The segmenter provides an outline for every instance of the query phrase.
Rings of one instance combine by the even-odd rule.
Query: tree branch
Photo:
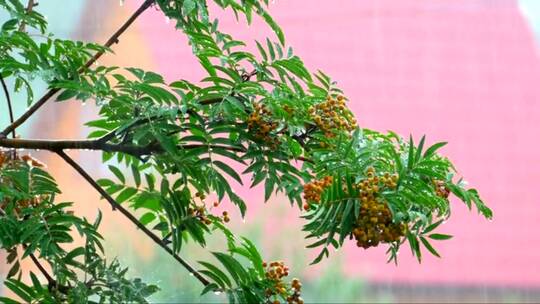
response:
[[[36,4],[35,5],[34,0],[29,0],[26,9],[26,13],[27,15],[31,13],[32,11],[34,6],[38,4]],[[23,19],[19,27],[19,31],[21,31],[21,32],[25,30],[25,23]]]
[[[14,116],[13,112],[11,99],[10,96],[9,91],[3,77],[0,74],[0,80],[4,93],[5,96],[9,114],[10,123],[13,124],[14,120]],[[14,128],[11,132],[14,139],[16,136],[16,132]],[[7,136],[8,132],[4,135]]]
[[[121,144],[112,144],[99,139],[95,140],[52,140],[30,139],[16,139],[0,138],[0,147],[22,149],[46,150],[55,152],[59,150],[73,149],[78,150],[99,150],[109,152],[120,152],[139,157],[162,151],[161,147],[157,144],[150,144],[145,146],[141,146]]]
[[[23,123],[30,117],[48,101],[54,95],[62,89],[56,88],[51,89],[35,103],[22,115],[16,121],[12,123],[5,129],[0,133],[0,137],[5,136],[14,130]],[[118,42],[118,38],[124,33],[139,16],[155,2],[155,0],[146,0],[133,14],[109,39],[104,46],[109,47]],[[78,71],[81,72],[85,69],[89,67],[101,57],[106,51],[99,51]]]
[[[176,260],[204,285],[206,286],[211,283],[188,263],[177,254],[160,238],[151,231],[145,226],[139,222],[137,218],[121,205],[118,203],[101,187],[97,183],[87,172],[72,159],[62,150],[57,150],[56,153],[73,168],[101,195],[110,203],[114,210],[118,210],[139,229]]]
[[[25,139],[18,139],[0,138],[0,147],[19,149],[46,150],[54,152],[70,149],[79,150],[97,150],[109,152],[120,152],[139,157],[165,152],[159,144],[151,144],[144,146],[121,144],[112,144],[105,141],[101,138],[96,140],[47,140]],[[212,149],[217,148],[225,149],[230,151],[243,153],[247,152],[246,148],[220,145],[190,144],[178,145],[178,149],[192,149],[204,147]],[[304,157],[299,157],[297,159],[304,162],[313,163],[313,161]]]
[[[31,259],[46,279],[49,285],[53,285],[57,283],[41,264],[38,259],[37,259],[33,253],[32,253],[29,255]],[[23,246],[26,250],[26,246],[24,245]]]

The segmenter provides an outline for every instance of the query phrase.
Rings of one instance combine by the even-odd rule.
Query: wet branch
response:
[[[9,114],[10,123],[13,124],[14,120],[14,116],[13,111],[12,104],[10,96],[9,91],[3,77],[0,74],[0,80],[2,87],[5,96]],[[14,128],[11,132],[14,139],[16,137],[16,133]],[[5,135],[9,134],[9,132],[5,134]]]
[[[103,197],[111,204],[113,210],[117,210],[121,213],[147,236],[176,260],[204,285],[206,286],[211,283],[205,278],[187,262],[178,255],[159,237],[138,221],[139,220],[126,209],[112,198],[102,187],[98,185],[96,181],[80,166],[62,150],[59,150],[55,152],[73,168]]]

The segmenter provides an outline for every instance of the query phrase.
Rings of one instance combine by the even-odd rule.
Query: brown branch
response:
[[[25,113],[14,122],[12,123],[0,133],[0,138],[2,134],[5,136],[21,125],[39,109],[53,96],[62,89],[56,88],[52,88],[26,111]],[[139,16],[155,2],[155,0],[146,0],[133,14],[109,39],[104,46],[109,47],[118,42],[118,38],[124,33]],[[101,57],[106,51],[99,51],[78,71],[81,72],[85,69],[89,67]]]
[[[120,152],[132,155],[138,157],[160,153],[164,151],[162,147],[158,144],[151,144],[144,146],[121,144],[113,144],[105,142],[101,139],[93,140],[48,140],[26,139],[18,139],[0,138],[0,147],[19,149],[46,150],[54,152],[70,149],[77,150],[96,150],[110,152]],[[246,148],[220,145],[188,144],[178,146],[179,149],[192,149],[204,147],[212,149],[217,148],[225,149],[230,151],[243,153],[247,152]],[[303,157],[296,158],[301,161],[313,163],[313,160]]]
[[[0,138],[0,147],[20,149],[45,150],[56,152],[56,151],[69,149],[80,150],[97,150],[109,152],[120,152],[132,155],[138,157],[162,151],[161,147],[157,144],[151,145],[141,146],[121,144],[112,144],[99,139],[95,140],[52,140],[30,139],[16,139]]]
[[[9,91],[3,77],[0,74],[0,81],[4,92],[5,98],[6,96],[6,101],[8,109],[10,121],[11,124],[13,124],[14,120],[14,116],[13,112],[11,99],[10,96]],[[16,136],[16,132],[14,128],[11,132],[14,139]],[[7,134],[4,135],[7,136]]]
[[[29,0],[26,9],[26,13],[27,15],[31,13],[32,11],[34,6],[38,4],[36,4],[35,5],[34,0]],[[19,27],[19,31],[21,31],[21,32],[25,30],[25,23],[23,19]]]
[[[160,238],[145,226],[139,222],[137,218],[121,205],[117,202],[101,187],[97,183],[87,172],[72,159],[62,150],[59,150],[55,152],[73,168],[103,197],[110,203],[114,210],[118,210],[139,229],[176,260],[204,285],[206,286],[211,283],[188,263],[177,254]]]
[[[50,285],[56,285],[56,279],[55,281],[49,273],[48,273],[44,267],[35,256],[32,252],[29,256],[36,266],[44,276]],[[27,246],[22,246],[26,249]]]

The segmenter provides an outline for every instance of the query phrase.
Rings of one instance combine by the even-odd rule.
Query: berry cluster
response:
[[[16,153],[13,153],[13,151],[0,151],[0,167],[3,167],[5,165],[13,164],[17,162],[24,162],[31,166],[36,167],[42,168],[46,166],[43,163],[29,155],[24,155],[19,157]]]
[[[286,286],[285,282],[283,282],[283,278],[289,275],[289,268],[281,261],[275,261],[268,264],[265,262],[263,262],[263,267],[265,268],[265,272],[266,278],[272,282],[273,288],[266,289],[267,303],[278,304],[281,302],[278,300],[270,301],[270,298],[279,295],[285,298],[288,304],[303,304],[304,302],[300,295],[302,285],[299,279],[294,278],[291,282],[291,287],[289,290]]]
[[[255,139],[265,142],[273,146],[277,146],[278,142],[277,139],[271,136],[271,133],[276,130],[278,126],[277,122],[271,121],[271,113],[266,106],[255,102],[254,107],[254,111],[249,115],[248,122],[248,129],[250,133],[254,135]]]
[[[333,176],[325,176],[323,179],[316,180],[304,185],[304,198],[306,202],[304,205],[304,210],[309,210],[310,206],[310,203],[315,203],[320,201],[323,191],[332,184],[333,180]]]
[[[208,210],[206,208],[206,202],[203,200],[207,199],[205,194],[201,192],[196,192],[195,197],[201,200],[202,204],[202,206],[196,206],[196,209],[190,208],[188,210],[189,215],[197,218],[207,225],[212,224],[211,220],[207,217]],[[227,211],[223,211],[222,214],[221,219],[226,223],[227,223],[231,220]],[[213,207],[218,207],[220,203],[218,201],[214,201],[212,204]]]
[[[317,126],[324,132],[325,136],[330,138],[335,137],[336,131],[340,130],[349,132],[353,130],[357,127],[357,123],[351,112],[347,108],[345,105],[345,99],[342,95],[335,98],[328,96],[326,100],[309,108],[308,112]]]
[[[406,225],[402,223],[397,223],[393,222],[392,214],[386,202],[381,200],[377,194],[381,191],[382,187],[395,188],[397,185],[398,176],[387,173],[381,176],[377,176],[374,168],[371,167],[366,170],[366,178],[356,185],[356,188],[360,190],[360,196],[361,204],[359,216],[354,226],[352,233],[357,242],[357,246],[364,248],[374,247],[383,242],[388,243],[398,241],[403,237],[406,231]]]
[[[188,208],[188,215],[196,218],[203,223],[207,225],[209,225],[213,222],[207,217],[207,211],[205,206],[196,206],[196,208],[191,208],[193,207]]]
[[[199,192],[198,192],[194,195],[201,200],[203,204],[201,206],[197,206],[196,204],[195,208],[189,207],[188,209],[188,213],[189,215],[198,219],[202,222],[207,225],[209,225],[213,222],[207,217],[208,211],[205,202],[203,201],[206,197],[203,193]],[[230,220],[229,215],[227,211],[223,211],[221,219],[227,224]],[[212,205],[215,207],[219,207],[219,202],[215,201]]]
[[[18,156],[17,154],[12,151],[0,151],[0,168],[8,166],[15,166],[18,164],[25,163],[29,165],[29,166],[42,168],[46,166],[43,163],[29,155]],[[14,211],[18,214],[22,209],[30,207],[35,207],[41,203],[46,198],[43,196],[35,196],[35,197],[28,199],[21,200],[17,201],[16,206]],[[0,209],[4,210],[9,202],[5,199],[2,201],[0,201]]]
[[[446,199],[449,197],[450,191],[450,190],[446,185],[444,181],[434,179],[433,178],[432,183],[435,189],[436,195],[442,198]]]
[[[406,229],[406,225],[402,223],[397,223],[393,222],[391,213],[386,202],[371,198],[367,202],[362,204],[360,210],[360,214],[352,233],[357,242],[357,246],[366,249],[370,247],[376,247],[380,243],[389,243],[398,241],[405,235]]]

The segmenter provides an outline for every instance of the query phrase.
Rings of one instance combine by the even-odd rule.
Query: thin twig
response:
[[[36,266],[46,279],[49,285],[55,285],[56,283],[56,281],[52,277],[47,271],[44,267],[35,256],[32,252],[29,256]],[[23,246],[26,250],[26,246],[23,245]]]
[[[14,122],[14,117],[11,99],[10,96],[9,91],[3,77],[0,74],[0,80],[5,96],[9,114],[10,124],[13,124]],[[16,132],[14,128],[12,131],[12,137],[15,138],[16,136]],[[6,136],[8,135],[6,134],[5,134]]]
[[[33,8],[35,5],[34,0],[29,0],[26,9],[26,13],[27,15],[31,13]],[[23,19],[19,27],[19,31],[21,32],[25,30],[25,23]]]
[[[204,285],[206,286],[211,283],[188,263],[177,254],[161,239],[144,225],[139,222],[137,218],[115,200],[100,186],[97,183],[89,174],[62,150],[59,150],[55,152],[73,168],[101,195],[110,203],[114,210],[118,210],[139,229],[176,260]]]
[[[0,133],[0,137],[2,135],[6,136],[15,129],[26,121],[30,117],[48,101],[52,97],[62,89],[56,88],[51,89],[35,103],[24,113],[14,122],[12,123]],[[146,0],[133,14],[109,39],[104,46],[109,47],[118,42],[118,38],[124,33],[139,16],[155,2],[155,0]],[[85,69],[89,67],[101,57],[106,51],[99,51],[78,71],[81,72]]]

